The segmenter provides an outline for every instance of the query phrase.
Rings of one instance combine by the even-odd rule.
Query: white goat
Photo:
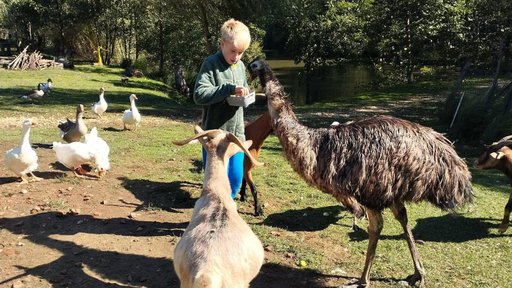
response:
[[[204,131],[196,125],[195,130],[197,134],[193,137],[182,141],[172,141],[177,145],[184,145],[196,139],[200,141],[207,152],[203,189],[200,197],[196,202],[190,222],[174,251],[174,268],[180,280],[181,288],[247,288],[250,282],[258,273],[264,261],[264,250],[260,241],[250,228],[238,214],[236,204],[231,197],[231,190],[226,170],[228,159],[237,152],[243,151],[255,165],[263,165],[252,157],[248,150],[253,141],[242,142],[232,134],[217,130]]]

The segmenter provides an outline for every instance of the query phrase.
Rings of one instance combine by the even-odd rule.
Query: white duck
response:
[[[95,163],[98,167],[98,160],[102,158],[98,154],[98,152],[89,145],[81,142],[64,143],[58,142],[53,142],[53,149],[56,154],[57,161],[61,163],[68,168],[72,170],[76,177],[87,173],[82,167],[83,164]]]
[[[5,164],[8,169],[12,171],[21,178],[22,183],[28,183],[28,180],[26,178],[27,174],[31,176],[34,181],[39,181],[43,179],[35,176],[33,172],[38,166],[38,158],[36,152],[32,148],[29,141],[30,130],[32,125],[34,124],[31,119],[27,119],[23,121],[22,130],[22,136],[21,145],[6,152],[5,159]]]
[[[98,132],[96,127],[91,129],[89,134],[85,135],[85,144],[89,145],[93,150],[96,150],[98,158],[96,160],[99,177],[100,176],[106,175],[106,171],[110,169],[109,158],[110,149],[108,144],[104,140],[98,136]]]
[[[124,127],[123,130],[127,130],[126,124],[132,125],[135,124],[135,132],[141,120],[141,116],[135,104],[135,100],[139,100],[138,99],[135,94],[131,94],[130,97],[131,110],[125,110],[123,114],[123,123]]]
[[[103,113],[107,110],[108,106],[108,104],[105,99],[104,97],[104,93],[105,89],[102,87],[100,88],[99,101],[93,104],[92,104],[91,108],[94,114],[95,114],[100,118],[101,118]]]

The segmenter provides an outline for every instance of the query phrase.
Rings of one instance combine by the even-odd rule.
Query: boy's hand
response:
[[[249,94],[249,89],[243,86],[236,86],[235,90],[235,94],[238,98],[239,97],[245,96]]]

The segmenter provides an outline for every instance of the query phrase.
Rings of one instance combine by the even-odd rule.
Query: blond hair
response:
[[[248,27],[243,23],[232,18],[223,23],[221,30],[221,40],[232,43],[237,47],[241,48],[241,49],[245,50],[249,47],[251,40],[250,33]]]

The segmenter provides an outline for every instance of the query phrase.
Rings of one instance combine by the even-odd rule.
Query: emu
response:
[[[245,132],[246,140],[252,140],[252,144],[248,150],[254,159],[258,159],[261,148],[266,139],[272,132],[272,127],[270,121],[270,116],[268,112],[265,113],[253,121],[245,125]],[[244,157],[244,170],[243,179],[240,191],[240,201],[246,201],[247,199],[246,188],[248,184],[253,197],[255,210],[254,215],[257,216],[263,215],[263,210],[258,200],[258,191],[257,191],[253,180],[251,171],[255,166],[249,157]]]
[[[295,171],[308,183],[333,196],[358,217],[363,216],[365,209],[369,221],[368,230],[369,240],[363,272],[359,280],[353,286],[370,287],[370,271],[375,255],[378,240],[383,227],[382,211],[386,208],[390,209],[403,228],[413,261],[414,273],[406,278],[412,286],[419,281],[420,288],[425,286],[425,272],[409,226],[405,203],[426,200],[445,210],[456,208],[463,204],[471,202],[474,198],[471,185],[471,176],[465,163],[456,153],[448,139],[430,128],[404,120],[388,116],[378,116],[337,126],[336,128],[310,128],[300,124],[282,86],[266,62],[256,59],[250,64],[251,78],[258,77],[265,91],[273,129],[283,148],[285,156]]]
[[[251,145],[251,141],[242,142],[231,133],[226,133],[221,130],[213,130],[203,131],[197,125],[195,129],[197,134],[193,137],[182,141],[172,141],[178,145],[184,145],[198,139],[208,153],[205,168],[205,177],[200,198],[196,202],[190,222],[174,251],[174,268],[180,280],[181,288],[194,288],[198,287],[211,288],[247,288],[250,282],[258,273],[264,261],[264,250],[260,241],[250,228],[238,214],[236,204],[231,197],[230,186],[226,171],[226,165],[229,158],[237,152],[243,151],[255,165],[263,165],[252,157],[247,148]]]
[[[511,185],[512,185],[512,149],[508,146],[512,145],[512,135],[500,139],[498,142],[492,143],[479,157],[474,163],[476,168],[481,169],[497,169],[507,176]],[[511,192],[508,201],[504,209],[504,215],[498,231],[503,234],[508,229],[510,218],[510,213],[512,209],[512,190]]]

